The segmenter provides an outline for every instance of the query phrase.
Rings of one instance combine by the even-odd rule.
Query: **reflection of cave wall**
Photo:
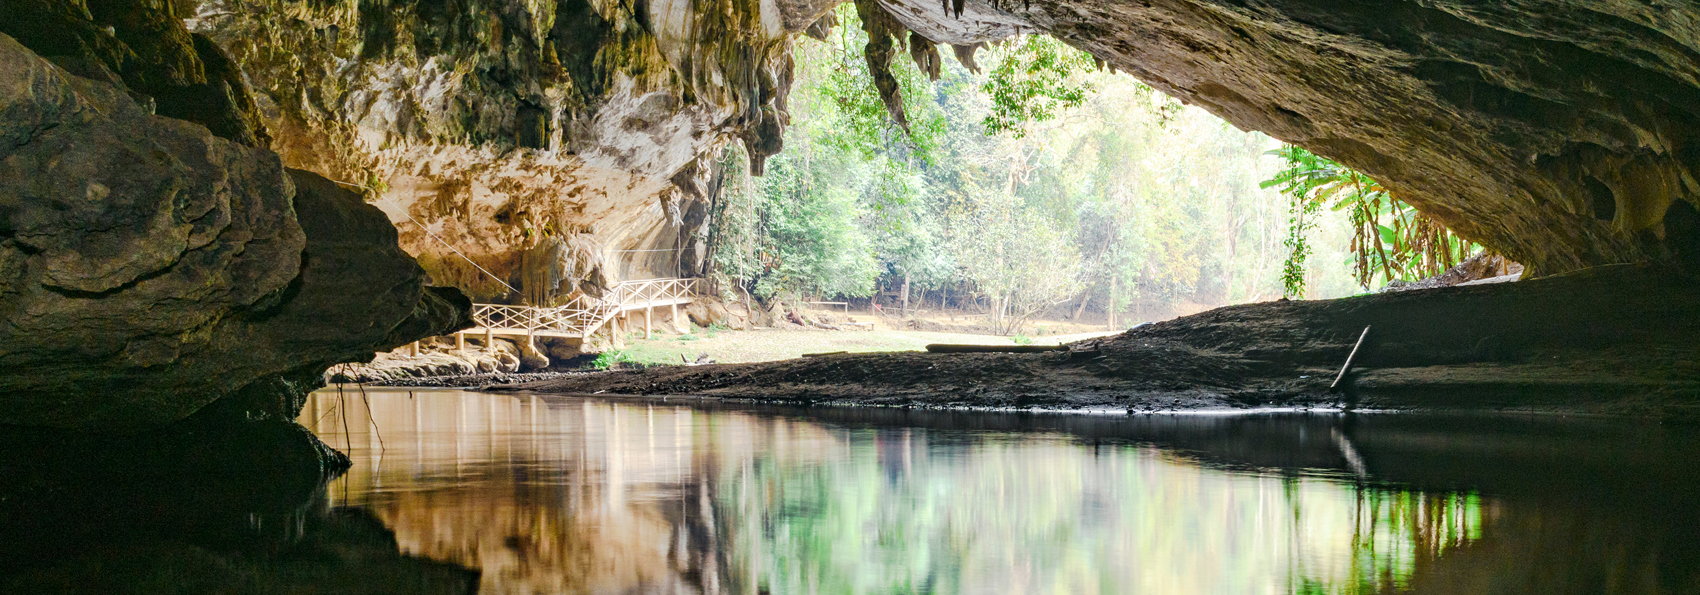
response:
[[[1079,422],[1110,432],[1129,432],[1128,420],[1101,416],[965,415],[958,413],[828,409],[829,423],[736,405],[707,410],[663,404],[464,393],[417,394],[376,391],[337,420],[338,394],[318,392],[300,418],[332,445],[349,451],[355,463],[346,479],[329,490],[345,504],[371,510],[395,531],[404,552],[481,568],[486,592],[665,592],[675,588],[713,592],[789,592],[799,577],[822,593],[852,592],[849,582],[875,593],[897,577],[933,576],[943,592],[1091,590],[1083,585],[1152,582],[1175,592],[1261,592],[1290,578],[1365,591],[1397,579],[1379,574],[1377,562],[1403,569],[1447,554],[1474,537],[1493,514],[1476,498],[1448,492],[1421,494],[1276,474],[1232,474],[1196,464],[1185,449],[1162,455],[1124,440],[1092,441],[1039,427]],[[1270,425],[1269,432],[1244,440],[1273,457],[1305,443],[1304,466],[1334,458],[1324,420],[1299,428],[1265,419],[1145,420],[1130,434],[1224,441],[1222,426]],[[882,426],[881,421],[920,422],[911,412],[938,421],[938,428]],[[1078,554],[1065,563],[1046,557],[1064,549]],[[960,434],[967,427],[990,434]]]
[[[1698,526],[1692,514],[1677,506],[1663,511],[1613,511],[1549,504],[1544,507],[1505,505],[1484,530],[1484,537],[1441,558],[1417,564],[1406,592],[1421,595],[1457,595],[1487,593],[1537,593],[1555,595],[1692,593],[1700,583],[1700,550],[1691,544]]]
[[[403,552],[483,568],[483,592],[714,592],[703,585],[724,580],[715,532],[706,470],[730,465],[780,440],[811,445],[790,455],[802,461],[814,461],[841,448],[833,436],[817,426],[796,424],[778,429],[759,417],[718,415],[713,429],[703,427],[701,415],[687,408],[615,406],[607,403],[559,404],[537,397],[482,396],[445,393],[429,398],[390,392],[372,392],[369,419],[365,402],[348,410],[352,439],[345,438],[337,412],[338,395],[321,391],[313,395],[299,419],[335,447],[349,451],[356,462],[344,480],[353,492],[333,484],[331,495],[353,493],[348,502],[372,511],[395,531]],[[371,493],[381,486],[408,488]],[[390,441],[379,457],[380,439]]]

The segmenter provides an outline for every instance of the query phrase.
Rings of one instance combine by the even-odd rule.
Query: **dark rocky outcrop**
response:
[[[165,0],[10,0],[0,4],[0,32],[11,36],[30,49],[71,68],[77,75],[88,76],[96,68],[116,74],[129,89],[145,96],[160,114],[205,125],[215,135],[251,147],[265,148],[271,140],[237,67],[209,37],[187,31],[175,7],[181,4]]]
[[[309,173],[285,171],[275,154],[216,137],[201,125],[150,114],[120,84],[73,76],[0,34],[0,320],[1,423],[91,429],[157,426],[183,418],[223,396],[246,392],[274,395],[313,387],[315,376],[334,363],[367,360],[373,353],[463,325],[470,307],[458,292],[427,289],[421,267],[397,247],[395,230],[378,210],[364,204],[359,195]],[[240,414],[288,418],[290,398],[253,397],[253,402],[275,405]]]

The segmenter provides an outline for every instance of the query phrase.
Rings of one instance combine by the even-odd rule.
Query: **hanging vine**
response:
[[[1260,185],[1265,188],[1277,187],[1292,200],[1289,236],[1283,244],[1291,251],[1283,269],[1283,283],[1288,297],[1302,297],[1305,287],[1304,262],[1311,252],[1305,234],[1315,226],[1315,216],[1324,205],[1335,211],[1346,211],[1354,231],[1349,249],[1354,258],[1354,275],[1359,285],[1365,288],[1395,280],[1414,280],[1439,275],[1481,249],[1390,194],[1384,187],[1368,176],[1297,146],[1287,145],[1270,153],[1283,158],[1288,166]]]

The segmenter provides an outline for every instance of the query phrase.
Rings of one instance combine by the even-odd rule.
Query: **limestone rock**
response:
[[[1409,282],[1395,280],[1387,284],[1381,291],[1403,291],[1455,286],[1502,278],[1507,281],[1515,281],[1525,272],[1523,265],[1511,261],[1500,255],[1484,252],[1468,259],[1435,277]]]
[[[393,226],[357,195],[307,172],[286,172],[275,154],[216,137],[200,125],[146,113],[121,86],[73,76],[0,34],[0,318],[0,392],[5,402],[0,423],[102,429],[163,425],[262,379],[369,357],[375,351],[464,324],[470,306],[457,292],[426,291],[423,270],[397,246]]]
[[[425,11],[386,1],[297,3],[280,0],[210,0],[197,5],[186,35],[148,3],[19,0],[0,5],[0,22],[30,34],[53,54],[99,60],[137,89],[168,74],[236,97],[242,86],[219,62],[224,55],[256,84],[255,113],[263,114],[286,164],[369,189],[437,279],[495,298],[517,279],[522,253],[548,234],[594,236],[612,280],[682,274],[698,253],[700,181],[711,174],[717,146],[739,139],[753,152],[752,165],[780,148],[791,76],[790,37],[806,29],[823,36],[832,2],[667,0],[633,5],[582,0],[472,0]],[[1183,0],[866,0],[862,6],[883,23],[877,63],[896,57],[891,35],[930,66],[943,42],[970,60],[975,47],[1022,32],[1046,31],[1114,66],[1246,129],[1260,130],[1370,173],[1403,200],[1464,235],[1530,267],[1532,277],[1620,261],[1674,261],[1700,269],[1700,142],[1687,132],[1700,126],[1700,10],[1691,3],[1653,5],[1629,0],[1414,1],[1367,2]],[[108,35],[99,27],[115,14],[135,17]],[[469,253],[495,280],[452,253],[451,245]],[[161,93],[162,114],[184,104]],[[224,45],[225,52],[203,51],[203,38]]]
[[[679,276],[704,223],[686,214],[707,209],[697,180],[708,175],[723,143],[742,138],[757,161],[780,149],[791,76],[789,35],[810,25],[836,3],[817,0],[775,3],[672,0],[635,5],[577,0],[473,0],[424,11],[389,2],[292,3],[275,0],[210,0],[200,3],[189,28],[222,43],[252,81],[284,164],[371,189],[402,234],[402,247],[417,255],[436,281],[466,289],[481,301],[520,301],[525,288],[522,255],[543,238],[579,238],[595,244],[609,280]]]
[[[505,340],[497,340],[495,351],[473,347],[465,350],[458,350],[444,345],[428,345],[417,355],[408,354],[405,349],[378,354],[370,363],[335,366],[326,372],[327,382],[368,383],[386,383],[409,378],[466,375],[485,373],[513,373],[519,371],[521,365],[516,345]]]
[[[265,148],[270,140],[239,69],[208,36],[188,32],[170,2],[120,0],[10,0],[0,4],[0,33],[7,34],[39,54],[61,62],[97,65],[123,80],[129,88],[148,97],[160,114],[205,125],[217,136],[255,147]]]

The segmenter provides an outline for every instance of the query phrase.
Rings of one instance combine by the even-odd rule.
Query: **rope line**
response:
[[[402,214],[419,227],[430,237],[442,244],[464,260],[511,291],[518,293],[519,291],[475,262],[446,241],[435,235],[425,226],[414,219],[403,209]],[[366,191],[365,187],[339,180],[332,180],[332,182],[359,191]]]
[[[442,244],[464,260],[511,291],[518,293],[519,291],[472,260],[450,244],[432,233],[427,227],[415,220],[405,210],[401,213],[416,225],[430,237]]]

